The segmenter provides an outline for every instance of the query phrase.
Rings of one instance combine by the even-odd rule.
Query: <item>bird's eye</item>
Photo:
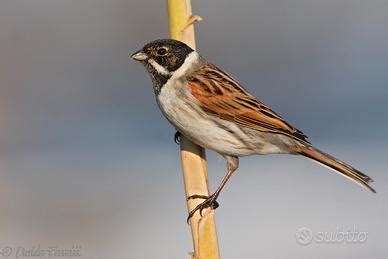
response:
[[[162,56],[166,54],[167,53],[167,49],[163,47],[161,49],[160,47],[157,51],[157,54],[160,56]]]

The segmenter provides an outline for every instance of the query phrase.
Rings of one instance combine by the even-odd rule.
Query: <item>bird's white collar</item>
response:
[[[192,67],[192,65],[198,61],[199,57],[198,53],[195,51],[193,51],[186,57],[184,63],[176,70],[172,73],[172,75],[171,79],[174,79],[179,78],[185,75],[188,70]]]

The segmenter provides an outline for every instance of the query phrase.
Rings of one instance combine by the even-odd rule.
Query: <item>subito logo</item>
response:
[[[307,245],[311,243],[313,238],[312,230],[306,227],[301,227],[296,231],[295,236],[297,242],[302,245]]]

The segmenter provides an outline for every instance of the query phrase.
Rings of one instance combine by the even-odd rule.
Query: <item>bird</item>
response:
[[[219,205],[217,199],[226,183],[239,166],[239,158],[252,155],[281,154],[301,155],[329,168],[351,180],[374,193],[376,192],[369,184],[374,181],[368,176],[342,161],[314,147],[303,132],[292,126],[266,105],[251,94],[237,81],[230,75],[208,61],[196,51],[181,41],[170,39],[159,39],[150,42],[130,56],[133,60],[141,62],[145,67],[151,78],[157,103],[163,115],[176,128],[175,140],[179,139],[180,134],[199,146],[214,151],[225,158],[227,166],[226,174],[213,194],[207,196],[195,194],[187,199],[204,199],[201,203],[189,212],[188,221],[198,210],[202,217],[202,210],[206,208],[216,209]]]

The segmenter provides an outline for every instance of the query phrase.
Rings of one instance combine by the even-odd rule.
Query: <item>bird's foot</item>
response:
[[[176,131],[175,135],[174,133],[174,142],[179,145],[181,141],[181,137],[182,135],[179,131]]]
[[[187,224],[191,218],[194,214],[195,212],[199,210],[199,212],[202,218],[202,211],[207,208],[215,209],[219,207],[219,203],[216,201],[217,197],[215,194],[213,194],[209,196],[203,195],[199,195],[195,194],[188,197],[187,200],[194,199],[204,199],[204,201],[198,205],[191,211],[190,212],[187,219]]]

